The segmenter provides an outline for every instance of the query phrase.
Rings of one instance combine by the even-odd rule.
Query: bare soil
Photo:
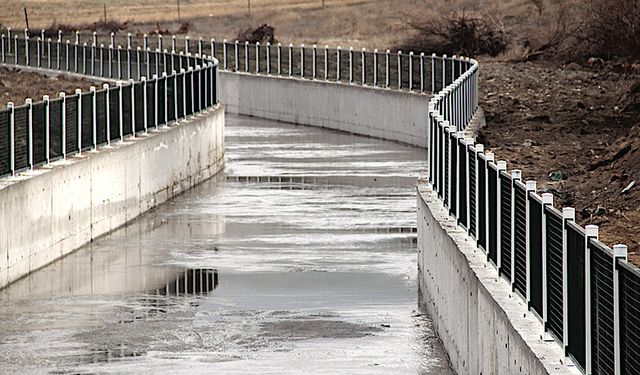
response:
[[[539,192],[553,192],[556,207],[576,207],[577,220],[581,225],[591,224],[600,225],[600,237],[606,244],[624,243],[630,246],[630,252],[635,253],[639,250],[640,234],[637,229],[640,215],[640,118],[636,108],[638,88],[634,84],[639,78],[617,70],[611,66],[585,68],[572,64],[564,66],[548,63],[512,63],[485,61],[481,63],[481,104],[486,112],[487,126],[481,131],[480,140],[501,160],[507,160],[510,169],[523,169],[523,179],[537,179]],[[627,192],[622,191],[634,181],[638,181]]]
[[[23,104],[26,98],[32,98],[34,102],[42,100],[43,95],[48,95],[52,98],[58,97],[59,92],[74,93],[77,88],[88,91],[91,85],[101,88],[102,82],[60,75],[56,76],[48,76],[41,74],[16,68],[0,67],[0,108],[5,108],[8,102],[12,102],[17,106]]]

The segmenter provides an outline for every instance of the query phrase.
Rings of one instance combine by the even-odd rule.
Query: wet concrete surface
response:
[[[445,356],[428,320],[417,308],[415,209],[415,182],[427,157],[420,149],[331,131],[248,118],[228,116],[226,132],[227,163],[225,173],[193,189],[117,231],[0,291],[0,373],[202,373],[451,374]]]

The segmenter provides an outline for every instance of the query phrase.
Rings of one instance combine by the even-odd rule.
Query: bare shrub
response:
[[[241,42],[257,43],[258,42],[263,43],[263,44],[268,42],[273,44],[273,43],[277,42],[275,38],[275,28],[267,24],[264,24],[256,28],[250,28],[240,31],[236,39]]]
[[[500,26],[484,17],[478,15],[474,16],[463,12],[459,13],[455,12],[448,17],[435,17],[419,22],[414,22],[413,27],[418,31],[416,35],[400,48],[404,50],[424,51],[442,54],[458,53],[468,56],[483,54],[487,54],[491,56],[496,56],[505,50],[508,44],[508,39],[506,34]]]
[[[640,57],[640,0],[587,0],[585,3],[583,21],[580,33],[577,37],[577,52],[586,55],[606,58],[623,57]]]

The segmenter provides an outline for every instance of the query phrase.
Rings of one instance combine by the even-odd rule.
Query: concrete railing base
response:
[[[497,270],[486,261],[486,254],[479,250],[475,243],[448,213],[429,186],[422,181],[418,186],[418,253],[420,297],[421,304],[432,318],[434,326],[450,358],[453,369],[460,375],[565,374],[577,375],[581,372],[565,360],[564,352],[557,343],[543,340],[543,325],[528,309],[525,302],[513,293],[507,281],[498,276]]]
[[[221,71],[219,75],[220,79],[220,96],[229,113],[245,115],[284,122],[320,127],[422,147],[426,147],[427,141],[428,101],[431,95],[373,87],[307,79],[228,72]]]
[[[173,125],[102,147],[22,173],[17,176],[0,179],[0,288],[66,255],[98,237],[106,234],[134,219],[143,213],[218,173],[224,165],[224,108],[217,106]]]

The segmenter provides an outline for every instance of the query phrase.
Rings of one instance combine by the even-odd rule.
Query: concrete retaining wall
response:
[[[421,183],[418,187],[418,254],[420,290],[420,303],[428,312],[450,358],[454,370],[460,375],[565,374],[581,374],[576,368],[564,364],[564,352],[556,342],[542,341],[542,325],[532,313],[528,312],[526,304],[521,298],[513,294],[507,281],[498,276],[496,269],[487,263],[485,254],[476,248],[475,242],[449,216],[435,195],[426,185]]]
[[[428,115],[428,95],[363,86],[294,78],[280,78],[272,76],[238,73],[220,72],[220,95],[229,113],[246,115],[292,123],[322,127],[351,133],[400,142],[426,148],[426,134]]]
[[[60,258],[94,239],[119,227],[143,213],[214,175],[222,169],[224,161],[224,110],[218,106],[174,125],[106,147],[58,161],[17,176],[0,180],[0,288]]]

